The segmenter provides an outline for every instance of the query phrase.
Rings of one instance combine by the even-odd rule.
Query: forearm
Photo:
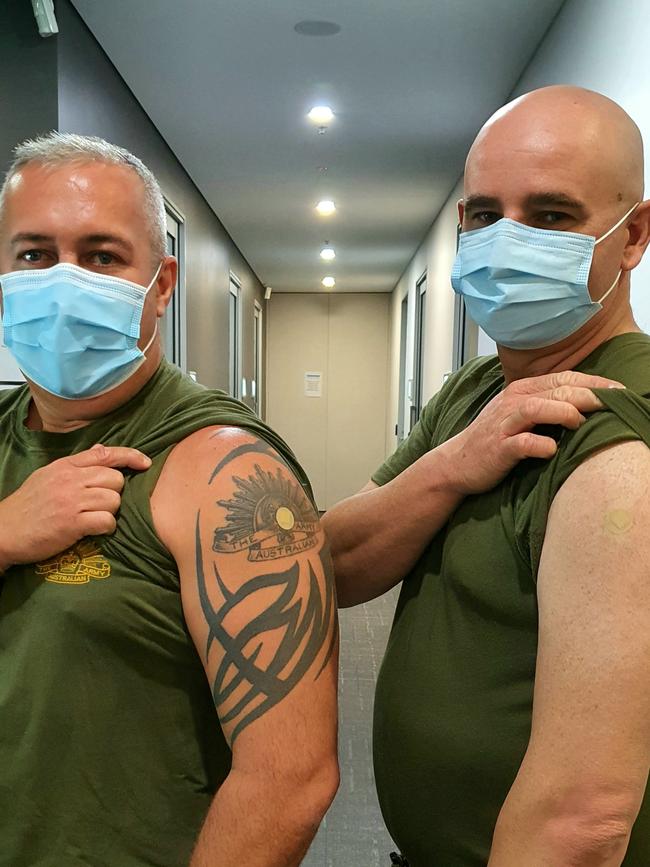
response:
[[[627,851],[632,822],[626,812],[607,808],[607,798],[591,798],[586,793],[574,792],[566,796],[543,797],[544,783],[540,780],[536,793],[529,791],[527,796],[515,785],[503,807],[496,825],[488,867],[519,867],[523,864],[535,867],[620,867]]]
[[[331,548],[340,607],[355,605],[381,595],[401,580],[413,566],[426,546],[445,523],[463,497],[451,484],[446,456],[439,448],[426,454],[386,485],[360,493],[338,504],[326,513],[322,521]]]
[[[306,785],[289,784],[285,786],[277,774],[272,780],[251,774],[232,771],[214,799],[203,826],[190,863],[190,867],[222,867],[229,864],[251,867],[297,867],[305,855],[336,789],[336,785],[330,786],[327,780],[316,781]]]
[[[630,836],[617,832],[614,837],[609,829],[600,839],[596,828],[579,840],[574,838],[571,829],[566,829],[566,839],[556,839],[556,830],[548,829],[545,833],[541,828],[538,834],[530,833],[530,828],[510,829],[512,833],[508,834],[504,831],[495,836],[488,867],[520,867],[524,863],[533,867],[619,867],[623,862]]]
[[[0,575],[7,571],[15,562],[15,557],[11,549],[11,534],[8,530],[7,511],[11,509],[10,496],[0,500]]]

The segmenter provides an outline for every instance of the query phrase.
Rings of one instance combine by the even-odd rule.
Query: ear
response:
[[[176,258],[172,256],[167,256],[163,259],[159,275],[158,275],[155,286],[156,294],[156,312],[158,317],[162,317],[171,299],[176,284],[178,268],[178,264]]]
[[[627,243],[624,249],[621,264],[622,270],[626,271],[631,270],[637,266],[641,260],[650,241],[650,199],[640,203],[627,227],[629,235]]]
[[[459,199],[457,203],[457,207],[459,222],[460,226],[462,227],[463,220],[464,216],[464,203],[463,199]]]

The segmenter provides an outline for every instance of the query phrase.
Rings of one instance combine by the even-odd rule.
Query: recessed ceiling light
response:
[[[299,22],[294,26],[294,30],[301,35],[312,36],[329,36],[338,34],[341,30],[341,26],[334,22],[315,20],[304,20]]]
[[[335,213],[336,209],[335,203],[331,200],[320,200],[316,206],[317,212],[322,216],[329,216]]]
[[[332,288],[335,286],[336,282],[333,276],[327,276],[322,279],[322,285],[326,288]]]
[[[309,112],[307,116],[312,122],[317,124],[320,126],[324,126],[330,123],[334,118],[334,113],[329,106],[319,105],[313,107]]]
[[[333,248],[326,246],[320,252],[320,258],[326,261],[331,261],[335,259],[336,255],[335,251]]]

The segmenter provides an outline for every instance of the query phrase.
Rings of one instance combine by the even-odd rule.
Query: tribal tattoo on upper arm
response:
[[[229,479],[229,497],[216,499],[219,526],[207,527],[199,511],[196,521],[196,566],[199,601],[208,629],[205,651],[206,667],[213,652],[218,660],[211,684],[215,706],[232,742],[251,723],[283,700],[308,672],[317,680],[326,667],[337,644],[336,600],[330,555],[313,506],[289,469],[269,446],[260,441],[235,448],[217,465],[209,481]],[[248,456],[246,472],[240,472],[241,457]]]

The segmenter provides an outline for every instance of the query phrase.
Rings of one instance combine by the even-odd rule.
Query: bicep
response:
[[[650,451],[640,442],[622,444],[598,454],[579,467],[560,490],[551,508],[538,578],[539,640],[532,730],[528,761],[540,760],[549,772],[597,787],[612,785],[640,799],[645,788],[650,754],[650,694],[647,689],[650,670],[650,513],[646,495],[650,478]]]
[[[359,494],[366,493],[379,487],[374,481],[370,480],[363,488],[358,491]]]
[[[183,603],[187,624],[203,662],[224,734],[231,745],[241,740],[272,743],[275,750],[308,736],[317,744],[333,743],[335,725],[337,634],[336,603],[329,551],[316,512],[288,467],[264,444],[248,443],[248,450],[239,447],[215,458],[215,468],[196,505],[191,556],[185,559],[181,577]]]

